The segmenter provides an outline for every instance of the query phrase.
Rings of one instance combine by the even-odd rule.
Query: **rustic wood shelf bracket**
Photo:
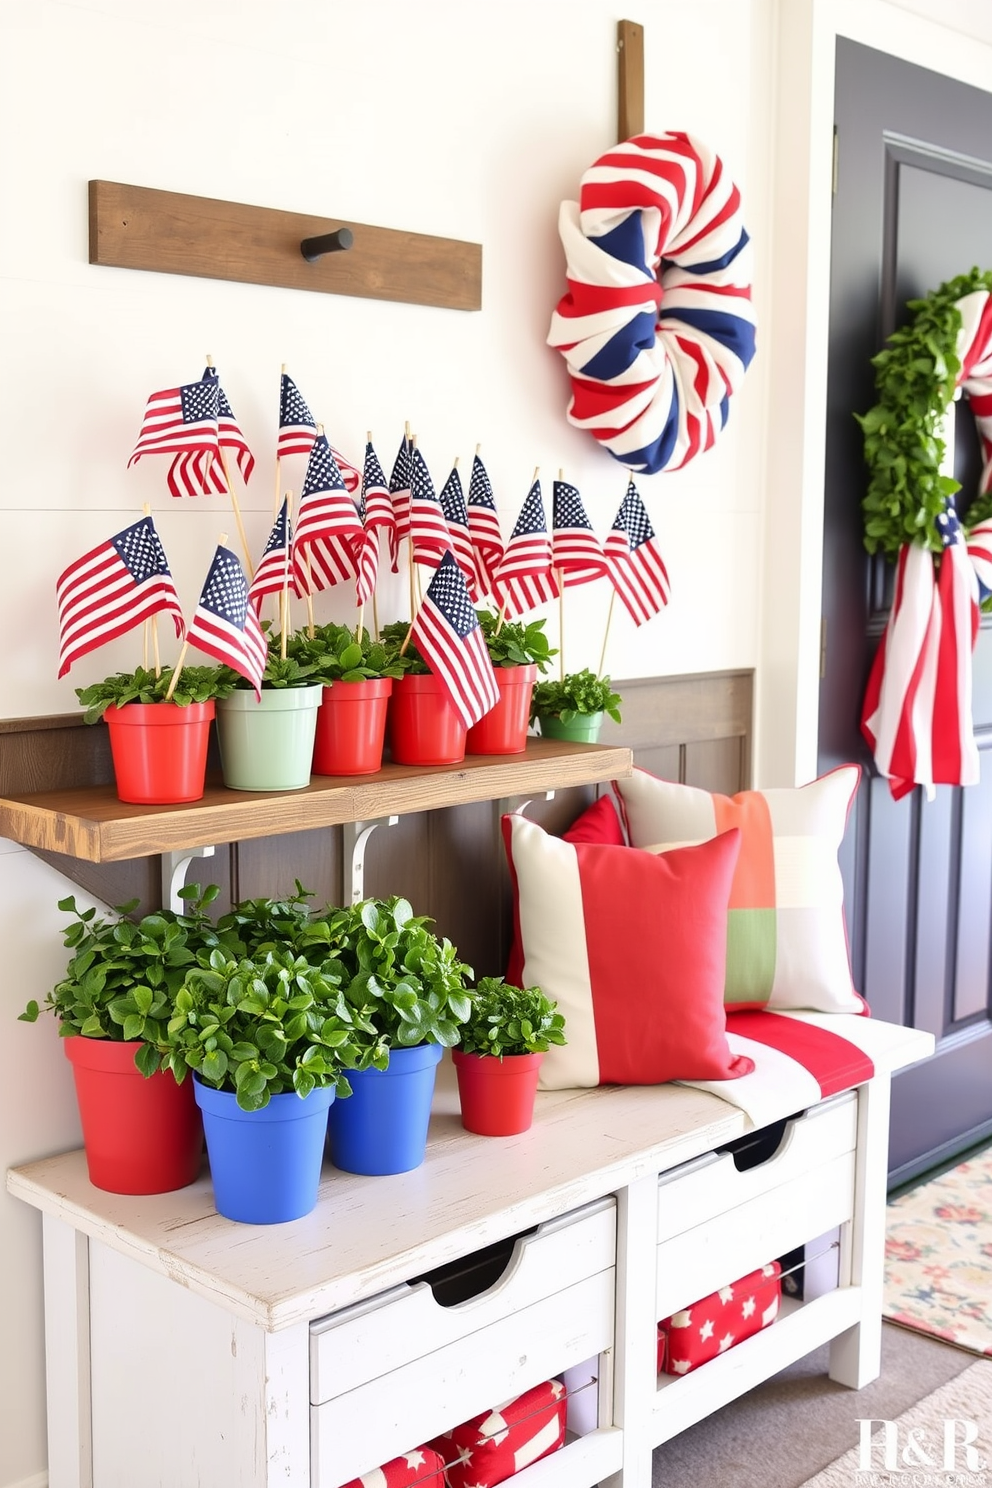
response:
[[[89,262],[93,264],[377,299],[460,310],[481,309],[482,244],[408,232],[101,180],[89,181]]]
[[[618,22],[617,37],[618,69],[618,140],[622,142],[644,132],[644,29],[642,25],[628,20],[622,20]]]
[[[365,849],[372,832],[380,825],[392,826],[398,822],[398,814],[372,820],[347,822],[342,825],[343,841],[343,864],[342,883],[347,885],[345,903],[350,906],[360,902],[365,896],[364,883]]]
[[[210,845],[177,851],[163,852],[161,859],[162,889],[163,905],[176,913],[182,913],[184,909],[184,901],[178,892],[185,886],[185,876],[189,863],[194,860],[212,857],[215,853],[215,847]]]

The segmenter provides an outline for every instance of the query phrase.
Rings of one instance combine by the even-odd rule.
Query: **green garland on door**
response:
[[[886,347],[872,359],[879,402],[863,415],[854,414],[864,434],[864,451],[871,477],[863,503],[865,547],[870,554],[880,551],[894,559],[905,543],[916,543],[940,553],[942,546],[937,520],[946,503],[960,488],[960,483],[939,473],[946,446],[941,435],[944,416],[953,398],[961,365],[956,349],[963,318],[955,302],[978,289],[992,293],[992,271],[974,270],[950,280],[922,299],[908,301],[911,319],[887,339]],[[968,510],[969,527],[992,515],[992,491],[976,498]]]

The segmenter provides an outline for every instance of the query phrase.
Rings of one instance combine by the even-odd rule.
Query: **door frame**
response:
[[[835,57],[836,37],[843,36],[992,93],[992,46],[882,0],[777,0],[778,44],[773,156],[774,182],[767,236],[771,261],[767,282],[773,285],[769,310],[761,314],[763,350],[769,361],[762,569],[774,579],[763,583],[755,702],[754,783],[760,786],[800,785],[815,777],[817,766],[826,408],[829,316]]]

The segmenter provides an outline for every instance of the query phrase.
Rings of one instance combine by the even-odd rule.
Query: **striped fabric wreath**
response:
[[[880,551],[896,560],[895,593],[887,624],[872,666],[862,710],[861,729],[896,800],[921,784],[930,797],[936,784],[967,785],[979,780],[979,761],[973,730],[971,655],[977,635],[979,608],[992,609],[992,272],[975,269],[944,284],[923,299],[909,302],[910,320],[890,337],[886,347],[873,361],[880,401],[859,419],[871,479],[863,502],[865,546],[870,553]],[[944,420],[958,390],[968,397],[982,449],[983,467],[978,490],[967,508],[968,526],[959,521],[954,499],[960,484],[940,471],[945,455]]]
[[[672,132],[659,136],[638,135],[603,154],[582,176],[579,202],[563,201],[558,226],[566,256],[568,289],[553,314],[547,342],[561,352],[567,364],[573,390],[566,417],[573,425],[587,430],[621,463],[640,474],[676,470],[712,445],[727,421],[730,396],[738,389],[755,350],[749,239],[740,217],[740,194],[716,153],[689,134]]]

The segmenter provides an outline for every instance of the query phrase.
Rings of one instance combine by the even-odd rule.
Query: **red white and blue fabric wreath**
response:
[[[740,194],[718,156],[706,145],[686,133],[670,132],[660,136],[639,135],[606,152],[582,176],[579,202],[562,202],[558,227],[566,255],[568,289],[553,314],[548,340],[565,358],[573,385],[567,420],[586,430],[623,465],[642,474],[676,470],[712,445],[727,421],[730,397],[738,389],[755,350],[749,239],[740,217]]]

